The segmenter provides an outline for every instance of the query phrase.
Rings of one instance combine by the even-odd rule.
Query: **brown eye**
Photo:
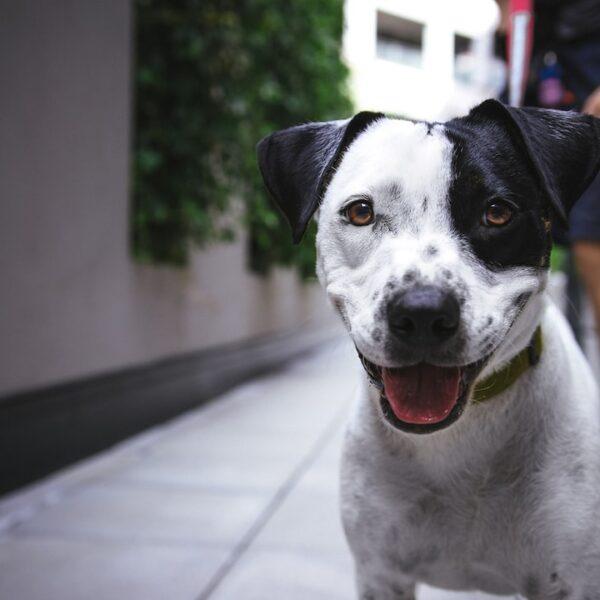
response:
[[[345,208],[345,215],[352,224],[356,226],[365,226],[371,224],[374,219],[374,213],[373,208],[370,202],[362,200],[351,202],[351,204]]]
[[[483,224],[490,227],[500,227],[508,224],[512,219],[514,211],[513,207],[504,202],[494,202],[487,207],[482,218]]]

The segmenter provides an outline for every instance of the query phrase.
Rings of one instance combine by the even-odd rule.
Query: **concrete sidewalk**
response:
[[[342,342],[329,346],[279,372],[241,386],[208,405],[63,472],[0,503],[0,598],[10,600],[128,599],[133,600],[352,600],[354,596],[352,564],[339,522],[337,502],[337,474],[341,433],[360,368],[349,344]],[[422,588],[420,600],[463,600],[493,598],[482,594],[456,594]]]

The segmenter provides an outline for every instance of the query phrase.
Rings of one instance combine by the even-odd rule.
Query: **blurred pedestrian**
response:
[[[524,105],[555,109],[578,110],[600,118],[600,0],[534,0],[534,37],[531,63],[524,96]],[[600,175],[593,182],[576,204],[571,213],[569,231],[558,235],[559,241],[569,241],[578,271],[590,297],[595,316],[597,329],[600,328]],[[497,0],[501,11],[499,50],[505,55],[505,34],[508,29],[510,14],[510,0]]]

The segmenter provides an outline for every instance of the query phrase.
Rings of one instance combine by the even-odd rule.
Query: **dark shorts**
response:
[[[570,218],[570,225],[568,235],[570,241],[596,241],[600,242],[600,173],[577,202],[575,204],[571,211]]]
[[[595,35],[579,41],[557,47],[560,62],[564,70],[566,86],[574,93],[576,100],[576,108],[580,109],[589,95],[600,85],[600,37]],[[600,174],[576,203],[572,209],[570,216],[570,227],[565,241],[600,241]],[[557,241],[561,241],[562,236],[559,235]]]
[[[588,96],[600,85],[600,35],[591,35],[586,38],[568,43],[560,43],[556,46],[552,46],[558,55],[559,61],[564,73],[563,77],[565,85],[575,95],[575,104],[572,108],[580,110]],[[553,237],[558,244],[565,244],[576,241],[593,241],[600,242],[600,173],[571,210],[569,232],[565,232],[563,227],[553,227]],[[535,106],[537,101],[537,84],[531,84],[528,89],[526,104]]]

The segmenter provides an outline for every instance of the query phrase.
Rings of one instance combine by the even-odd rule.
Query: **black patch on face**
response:
[[[454,121],[447,124],[447,134],[453,144],[452,169],[453,176],[449,192],[451,214],[455,228],[483,263],[492,270],[516,266],[539,267],[546,262],[551,249],[551,237],[544,224],[549,218],[549,209],[537,184],[535,175],[514,145],[505,129],[493,122],[471,126],[465,121]],[[491,201],[506,201],[515,207],[511,222],[501,227],[485,226],[482,220],[484,212]]]

